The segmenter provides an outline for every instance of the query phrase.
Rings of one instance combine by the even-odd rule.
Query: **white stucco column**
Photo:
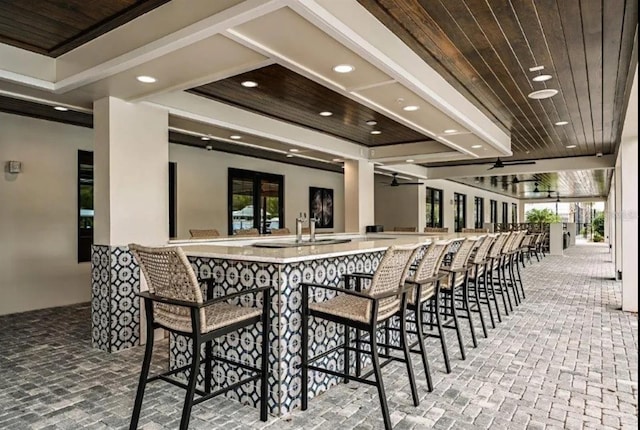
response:
[[[621,212],[617,214],[620,219],[622,228],[621,246],[622,256],[621,260],[622,278],[622,307],[624,311],[637,312],[638,308],[638,184],[638,141],[637,137],[622,140],[619,151],[621,172],[627,180],[621,183]]]
[[[374,190],[374,164],[367,161],[359,160],[346,160],[344,167],[345,195],[345,231],[364,233],[367,225],[373,225],[375,221]]]
[[[101,245],[120,246],[133,242],[149,245],[166,244],[169,236],[168,221],[168,111],[140,104],[131,104],[115,98],[108,97],[94,102],[95,153],[94,158],[95,184],[95,231],[94,242]]]
[[[141,304],[135,293],[142,289],[140,275],[135,261],[127,246],[131,243],[153,246],[166,244],[169,238],[168,213],[168,167],[169,155],[168,132],[168,111],[140,104],[131,104],[115,98],[108,97],[94,102],[94,138],[95,142],[94,163],[94,244],[92,248],[92,345],[104,351],[114,352],[144,343],[144,314],[141,310]]]
[[[619,152],[614,173],[614,191],[615,203],[614,214],[615,230],[614,247],[615,277],[617,278],[622,269],[622,253],[621,249],[622,245],[622,219],[620,215],[622,210],[622,202],[621,204],[622,196],[622,179],[621,156],[621,152]]]

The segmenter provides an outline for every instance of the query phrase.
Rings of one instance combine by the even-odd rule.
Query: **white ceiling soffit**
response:
[[[289,3],[293,9],[395,80],[479,137],[503,155],[512,155],[510,148],[510,136],[501,129],[453,87],[396,36],[356,1],[314,0],[298,0]]]
[[[209,124],[234,130],[312,150],[324,152],[338,158],[368,160],[368,151],[366,147],[338,138],[303,127],[283,122],[226,104],[185,92],[174,92],[154,95],[146,99],[145,103],[151,104],[168,110],[170,114],[202,123]]]
[[[334,28],[324,25],[312,14],[297,2],[290,3],[296,11],[285,7],[228,30],[225,34],[237,41],[272,58],[279,63],[307,77],[379,112],[454,149],[474,157],[487,155],[459,145],[454,141],[445,139],[443,133],[444,129],[453,129],[463,132],[471,133],[461,121],[452,119],[451,114],[445,114],[424,97],[408,88],[405,82],[399,83],[386,61],[381,62],[385,67],[376,66],[368,59],[372,54],[363,55],[345,45],[346,37],[336,37]],[[355,67],[353,72],[341,74],[333,71],[332,67],[339,64],[349,64]],[[419,110],[411,111],[402,110],[407,105],[419,106]],[[509,137],[500,131],[502,140],[509,146]],[[405,80],[407,71],[395,70]],[[501,156],[508,153],[501,147],[497,147]],[[479,139],[486,147],[492,144]],[[429,67],[421,60],[421,68]],[[313,23],[304,18],[313,18]],[[298,13],[306,15],[302,18]]]

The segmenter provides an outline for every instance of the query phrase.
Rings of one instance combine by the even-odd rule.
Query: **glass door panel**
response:
[[[231,179],[231,208],[232,218],[230,234],[235,234],[236,231],[241,229],[254,228],[254,195],[255,193],[254,182],[252,178],[240,178],[236,177]]]
[[[268,179],[261,179],[260,190],[260,230],[261,234],[266,234],[270,233],[272,229],[282,228],[280,224],[281,215],[280,210],[281,206],[280,197],[280,189],[281,191],[280,181]]]

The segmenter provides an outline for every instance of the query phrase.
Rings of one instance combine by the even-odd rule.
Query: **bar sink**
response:
[[[346,243],[351,242],[351,239],[334,239],[329,238],[325,239],[317,239],[313,242],[306,240],[300,242],[292,241],[286,241],[256,242],[250,245],[254,247],[269,248],[290,248],[306,246],[327,245]]]

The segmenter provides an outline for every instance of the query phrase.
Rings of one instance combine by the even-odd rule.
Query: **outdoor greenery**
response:
[[[528,223],[545,224],[561,222],[561,218],[557,215],[553,213],[550,209],[534,209],[529,210],[526,214],[526,220]]]
[[[594,236],[597,232],[602,238],[604,235],[604,214],[605,213],[601,212],[595,215],[592,223],[592,227],[594,232]],[[594,240],[595,242],[595,237]]]

